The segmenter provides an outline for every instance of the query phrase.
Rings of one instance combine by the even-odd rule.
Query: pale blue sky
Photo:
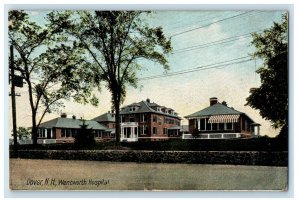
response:
[[[186,70],[247,56],[255,50],[250,44],[251,38],[246,35],[251,32],[258,31],[271,27],[274,21],[280,23],[282,11],[240,11],[162,11],[153,13],[151,18],[146,18],[150,25],[157,26],[162,26],[167,36],[171,36],[174,53],[168,57],[170,68],[169,73]],[[148,80],[140,80],[138,89],[128,88],[127,95],[124,105],[150,98],[153,102],[175,109],[181,117],[185,116],[200,110],[208,106],[210,97],[218,97],[220,102],[226,100],[229,106],[246,113],[257,122],[261,124],[261,133],[273,136],[279,133],[271,128],[269,122],[264,120],[259,116],[259,112],[249,107],[245,107],[246,99],[249,95],[249,88],[260,86],[260,77],[254,72],[262,62],[259,60],[236,64],[172,76]],[[110,94],[103,88],[102,92],[98,93],[100,100],[100,105],[96,108],[89,105],[81,105],[69,102],[66,102],[66,108],[62,110],[70,116],[75,115],[86,119],[90,119],[110,110]],[[26,95],[27,88],[17,89],[22,96],[17,98],[17,106],[23,110],[18,110],[18,117],[17,121],[19,126],[30,126],[30,113],[28,99]],[[138,74],[140,78],[156,75],[161,75],[165,72],[160,65],[149,62],[141,61],[145,68]],[[203,48],[197,48],[200,45],[236,36],[241,36],[238,38],[233,38],[231,42],[208,46]],[[33,11],[31,17],[38,22],[42,22],[43,18],[43,12]],[[194,46],[196,49],[176,54],[176,50]],[[53,114],[45,116],[45,121],[59,116],[59,114]],[[187,124],[187,121],[183,118],[182,124]],[[193,31],[181,33],[193,29]],[[179,33],[183,34],[175,36]]]

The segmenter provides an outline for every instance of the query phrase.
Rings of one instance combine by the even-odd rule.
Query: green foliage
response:
[[[80,129],[75,137],[75,142],[74,144],[80,148],[83,147],[91,147],[95,145],[95,141],[93,131],[92,133],[92,128],[88,128],[88,125],[86,124],[85,123],[84,119]]]
[[[93,85],[88,81],[92,74],[89,61],[85,58],[84,51],[76,44],[71,44],[59,29],[54,29],[48,24],[40,25],[30,20],[30,15],[23,11],[13,10],[9,12],[9,37],[10,43],[14,46],[15,54],[14,53],[15,68],[22,76],[27,83],[30,105],[32,113],[32,131],[34,143],[36,144],[37,128],[41,122],[46,113],[50,113],[54,111],[59,111],[63,104],[63,100],[70,100],[71,98],[80,103],[86,103],[90,102],[97,106],[98,100],[92,95]],[[41,115],[38,121],[37,116],[39,110]]]
[[[287,15],[284,15],[282,24],[275,23],[271,28],[266,30],[261,34],[253,34],[252,44],[256,47],[256,51],[254,52],[253,57],[257,57],[263,59],[264,63],[257,71],[261,79],[261,87],[252,90],[250,96],[246,99],[247,101],[246,105],[248,105],[255,109],[259,110],[262,117],[272,122],[273,127],[278,128],[288,124],[288,22]]]
[[[18,127],[17,130],[17,135],[19,138],[19,140],[23,139],[27,139],[31,138],[31,130],[28,128],[22,127]]]
[[[116,136],[118,144],[120,138],[119,113],[120,104],[124,101],[126,94],[126,87],[129,85],[137,88],[138,82],[136,72],[142,68],[139,62],[143,59],[152,61],[162,65],[164,69],[168,70],[169,66],[165,55],[172,51],[170,39],[165,38],[162,27],[150,27],[144,22],[150,12],[133,11],[70,11],[60,12],[51,12],[48,17],[51,29],[60,31],[70,38],[77,47],[85,50],[85,55],[90,57],[90,63],[87,63],[93,73],[93,77],[90,77],[90,80],[99,86],[102,81],[105,82],[106,86],[111,93],[112,97],[112,103],[116,113]]]

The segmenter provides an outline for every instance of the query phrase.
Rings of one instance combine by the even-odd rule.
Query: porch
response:
[[[123,122],[125,123],[121,123],[121,135],[120,140],[126,142],[134,142],[138,141],[138,123],[136,122]]]

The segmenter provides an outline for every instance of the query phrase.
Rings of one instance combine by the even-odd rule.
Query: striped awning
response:
[[[208,123],[223,123],[238,122],[238,120],[240,116],[241,115],[213,115],[215,116],[211,116],[208,121]]]

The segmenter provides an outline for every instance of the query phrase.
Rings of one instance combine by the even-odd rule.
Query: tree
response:
[[[97,99],[91,95],[92,86],[88,83],[84,81],[90,77],[90,72],[86,71],[88,63],[84,58],[83,51],[74,44],[70,44],[61,34],[58,30],[51,29],[47,24],[42,27],[31,21],[27,12],[14,10],[9,12],[9,39],[17,53],[14,56],[15,64],[15,68],[24,79],[27,84],[32,117],[32,134],[33,144],[37,144],[37,129],[44,117],[46,113],[50,113],[54,111],[58,111],[60,107],[63,107],[62,99],[70,99],[73,97],[75,101],[83,103],[91,102],[97,105]],[[36,117],[40,111],[40,118]]]
[[[120,139],[120,107],[126,95],[126,87],[129,85],[137,88],[137,81],[136,72],[142,68],[139,62],[141,58],[158,63],[168,70],[169,68],[165,55],[171,51],[171,42],[164,35],[161,27],[149,27],[144,21],[150,12],[130,11],[66,11],[53,13],[50,17],[52,25],[52,29],[62,29],[79,47],[84,48],[91,59],[91,66],[94,72],[94,77],[93,81],[100,86],[100,82],[105,82],[107,88],[111,93],[111,101],[116,114],[116,144],[119,145]]]
[[[31,132],[29,128],[22,127],[18,127],[17,130],[17,134],[19,138],[19,140],[24,139],[29,139],[31,136]]]
[[[282,15],[283,23],[276,23],[269,29],[264,30],[263,34],[254,33],[252,43],[256,47],[256,51],[254,52],[253,57],[257,57],[263,59],[263,64],[257,71],[261,79],[261,85],[259,88],[251,89],[251,93],[247,100],[246,104],[260,111],[260,115],[267,120],[270,120],[274,128],[278,128],[282,127],[286,128],[286,133],[287,135],[288,115],[288,20],[287,15]]]

